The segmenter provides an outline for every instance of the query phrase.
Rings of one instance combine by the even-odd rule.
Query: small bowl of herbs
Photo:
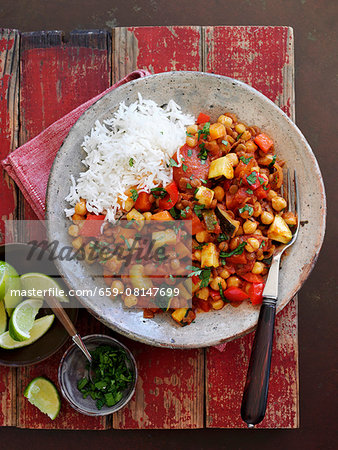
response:
[[[74,409],[86,415],[97,416],[112,414],[125,406],[134,394],[137,378],[137,367],[134,357],[127,347],[109,335],[88,335],[82,338],[92,357],[92,363],[91,367],[82,352],[74,344],[64,353],[59,366],[58,377],[61,393]]]

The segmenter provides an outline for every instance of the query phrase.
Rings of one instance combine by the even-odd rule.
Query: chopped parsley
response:
[[[204,205],[195,204],[194,206],[194,210],[195,214],[199,217],[202,217],[201,209],[202,210],[204,209]]]
[[[152,188],[151,191],[152,195],[156,198],[163,198],[168,194],[166,190],[164,188],[160,187],[155,187],[157,188]]]
[[[194,247],[194,250],[200,250],[206,245],[208,244],[205,242],[204,243],[200,243],[198,246]]]
[[[192,156],[192,150],[190,149],[188,149],[187,156],[190,157]]]
[[[82,394],[83,398],[91,397],[96,403],[97,410],[101,410],[104,405],[110,407],[116,404],[123,398],[123,394],[133,380],[133,375],[126,363],[127,357],[125,350],[117,349],[107,345],[101,345],[90,352],[92,357],[92,371],[94,372],[93,381],[85,377],[80,379],[77,383],[77,388]],[[89,362],[87,367],[89,370]]]
[[[208,150],[206,148],[204,143],[200,143],[202,144],[199,144],[200,151],[198,155],[198,156],[202,161],[202,163],[204,163],[208,156]]]
[[[264,245],[265,247],[265,242],[266,244],[265,240],[262,240],[261,245],[260,243],[259,249],[261,249]]]
[[[229,236],[224,233],[222,233],[218,235],[217,240],[219,242],[227,241],[229,238]]]
[[[192,189],[192,187],[190,183],[187,183],[186,186],[187,189]]]
[[[236,137],[236,141],[238,141],[241,137],[243,133],[243,132],[237,135],[239,136]]]
[[[253,193],[253,190],[249,189],[247,189],[246,192],[247,193],[250,195],[254,194]]]
[[[210,132],[210,122],[206,122],[203,127],[203,129],[198,131],[198,141],[201,137],[201,136],[206,139]]]
[[[169,211],[169,212],[174,219],[180,218],[179,217],[180,213],[174,208],[176,207],[172,207]]]
[[[172,158],[170,158],[169,165],[169,166],[174,167],[179,167],[179,164]]]
[[[121,235],[120,236],[124,241],[126,245],[128,250],[132,249],[131,248],[131,247],[128,241],[125,237],[126,236]]]
[[[186,135],[189,137],[193,137],[193,134],[186,132]]]
[[[241,157],[240,158],[240,159],[243,163],[247,165],[252,158],[253,157],[246,158],[243,156]]]
[[[228,299],[225,298],[227,297],[225,297],[221,283],[218,283],[220,295],[222,300],[227,303],[230,303]]]
[[[193,266],[188,266],[187,265],[186,270],[192,270],[192,273],[188,274],[188,277],[197,276],[200,278],[201,282],[200,287],[206,287],[208,286],[211,274],[211,269],[210,267],[206,268],[200,268]]]
[[[250,216],[253,214],[254,210],[255,209],[251,206],[247,204],[246,205],[238,210],[240,214],[246,211],[248,211]]]
[[[181,217],[186,218],[186,215],[190,208],[188,205],[184,210],[181,210]]]
[[[228,145],[228,141],[224,140],[223,139],[221,143],[226,146]]]
[[[137,198],[138,198],[138,194],[137,190],[133,189],[131,189],[131,197],[134,202],[136,202]]]
[[[182,164],[182,168],[184,172],[186,172],[188,168],[189,167],[185,164]]]
[[[234,255],[239,255],[243,253],[244,249],[244,248],[247,244],[246,242],[242,242],[237,248],[230,252],[220,252],[220,257],[222,258],[226,258],[230,257]]]
[[[207,184],[207,181],[203,179],[200,179],[200,180],[203,184]]]
[[[277,155],[274,155],[272,160],[270,164],[267,166],[270,168],[272,168],[274,165],[276,161]]]
[[[249,185],[254,185],[256,183],[257,179],[257,172],[253,171],[251,174],[246,177],[246,179]]]
[[[129,166],[132,167],[133,167],[134,163],[134,159],[131,157],[129,160]]]
[[[264,178],[258,177],[258,179],[261,185],[264,184],[265,180]]]

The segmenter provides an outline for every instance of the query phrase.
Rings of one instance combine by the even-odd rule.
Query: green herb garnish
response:
[[[190,149],[188,149],[187,156],[190,157],[192,156],[192,150]]]
[[[249,189],[247,189],[246,192],[247,193],[250,195],[254,194],[253,193],[253,190]]]
[[[200,179],[200,180],[203,184],[207,184],[207,181],[203,179]]]
[[[208,286],[211,274],[211,268],[200,268],[193,266],[188,266],[187,265],[186,270],[190,270],[194,271],[192,273],[188,274],[188,277],[197,276],[200,278],[201,282],[200,287],[206,287]]]
[[[274,165],[276,161],[277,155],[274,155],[272,160],[270,164],[267,166],[270,168],[272,168]]]
[[[134,163],[134,159],[131,157],[129,160],[129,166],[132,167],[133,167]]]
[[[220,257],[222,258],[226,258],[230,257],[234,255],[239,255],[243,253],[244,249],[244,248],[247,244],[248,243],[244,242],[240,244],[239,245],[236,249],[235,249],[232,251],[227,253],[225,252],[220,252]]]
[[[222,140],[222,144],[226,146],[228,145],[228,141],[224,140]]]
[[[243,132],[237,135],[239,136],[236,137],[236,141],[238,141],[242,135],[243,133]]]
[[[243,156],[241,157],[240,158],[240,159],[243,163],[247,165],[252,158],[253,157],[246,158]]]
[[[204,160],[204,164],[208,156],[208,150],[206,148],[204,143],[200,143],[202,144],[199,144],[200,151],[198,155],[198,157],[202,160],[202,164]]]
[[[240,214],[246,211],[248,211],[250,216],[253,214],[254,210],[255,209],[251,206],[247,204],[246,205],[238,210]]]
[[[79,380],[77,384],[78,389],[82,394],[84,398],[90,397],[96,401],[96,405],[99,410],[105,405],[109,407],[113,406],[121,400],[124,392],[132,381],[134,377],[126,364],[127,356],[124,350],[116,349],[109,346],[102,345],[90,352],[93,360],[91,368],[93,372],[93,382],[85,377]]]
[[[151,191],[152,195],[156,198],[163,198],[168,194],[166,190],[164,188],[160,187],[155,187],[157,188],[152,188]]]
[[[254,185],[256,183],[257,179],[257,172],[253,171],[251,174],[246,177],[246,179],[249,184],[250,185]]]
[[[202,216],[201,210],[205,209],[204,208],[204,205],[195,204],[194,207],[194,211],[197,216],[200,217]]]
[[[203,127],[203,129],[198,131],[198,141],[201,137],[201,136],[206,139],[210,132],[210,122],[206,122]]]
[[[192,189],[192,187],[190,183],[187,183],[186,186],[187,189]]]
[[[172,158],[170,158],[169,162],[169,166],[174,167],[179,167],[179,164]]]
[[[188,168],[188,166],[184,164],[182,164],[182,168],[184,172],[186,172]]]
[[[219,242],[227,241],[229,238],[229,236],[224,233],[222,233],[218,235],[217,240]]]
[[[221,283],[218,283],[220,295],[222,300],[227,303],[230,303],[228,299],[225,297]]]
[[[138,198],[138,194],[137,190],[133,189],[131,189],[131,197],[134,202],[136,202],[137,198]]]

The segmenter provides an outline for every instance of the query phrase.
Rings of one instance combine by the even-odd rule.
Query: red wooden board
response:
[[[49,125],[76,107],[109,87],[111,78],[110,53],[110,36],[105,32],[93,32],[90,37],[84,32],[72,33],[69,44],[63,44],[61,32],[44,32],[42,33],[23,33],[21,49],[21,90],[20,115],[22,127],[20,136],[21,144],[32,138]],[[58,364],[62,355],[61,351],[46,362],[27,368],[18,370],[18,411],[17,426],[25,428],[39,428],[88,429],[105,429],[108,421],[104,418],[87,417],[76,412],[63,401],[61,415],[53,422],[31,405],[22,396],[23,391],[28,382],[36,376],[43,374],[56,381]],[[85,321],[78,320],[85,334],[102,330],[102,325],[93,319],[89,320],[86,312]],[[25,218],[31,218],[33,213],[25,206]]]
[[[0,159],[5,158],[9,152],[15,149],[18,143],[18,127],[19,61],[19,33],[15,30],[4,30],[0,29],[0,134]],[[4,367],[0,367],[0,426],[7,425],[9,426],[15,424],[16,418],[16,397],[15,393],[16,379],[16,369]],[[14,184],[4,172],[0,169],[0,243],[4,243],[4,219],[15,219],[16,213],[16,190]]]

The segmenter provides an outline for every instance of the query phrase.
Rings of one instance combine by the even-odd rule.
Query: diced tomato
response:
[[[226,262],[230,264],[245,264],[247,263],[247,259],[245,253],[243,252],[242,254],[238,255],[233,255],[227,258],[226,257]]]
[[[207,115],[203,113],[200,113],[197,119],[196,123],[199,124],[207,122],[211,121],[210,120],[210,116]]]
[[[209,289],[209,294],[213,301],[220,300],[221,298],[220,292],[216,290],[214,290],[210,288]]]
[[[196,235],[198,233],[202,231],[205,231],[205,226],[203,222],[198,218],[196,214],[193,214],[191,220],[191,231],[192,235]]]
[[[224,295],[229,301],[240,302],[248,298],[248,294],[241,289],[237,287],[229,287],[224,291]]]
[[[79,233],[81,236],[90,237],[98,237],[100,233],[102,225],[102,220],[104,220],[105,216],[106,215],[104,215],[87,214],[86,220],[85,221],[83,225],[80,229]]]
[[[165,187],[165,190],[169,193],[164,198],[159,200],[159,208],[166,210],[170,209],[177,203],[179,195],[178,189],[176,184],[175,181],[173,181]]]
[[[273,145],[273,141],[270,137],[263,133],[259,133],[254,139],[254,141],[259,147],[263,152],[267,153],[269,150]]]
[[[174,219],[168,211],[162,211],[152,215],[151,219],[153,220],[164,221],[174,220]]]
[[[204,184],[207,182],[206,186],[208,186],[208,176],[210,164],[210,160],[209,155],[206,160],[201,160],[199,156],[201,150],[198,146],[191,148],[185,144],[180,149],[180,155],[183,161],[179,167],[173,166],[173,178],[179,188],[180,192],[192,192],[192,188],[187,187],[191,182],[191,180],[198,179],[202,179]],[[177,154],[175,154],[172,159],[177,162]]]
[[[203,300],[199,299],[198,303],[198,307],[205,312],[206,312],[210,311],[211,307],[208,301]]]
[[[228,192],[226,192],[226,205],[227,209],[234,211],[237,208],[244,204],[249,200],[251,199],[250,194],[247,193],[247,188],[245,187],[240,187],[236,193],[237,194],[231,194]]]
[[[245,177],[245,181],[248,186],[250,186],[250,189],[254,190],[258,188],[261,184],[259,178],[259,173],[256,171],[252,171],[250,174]],[[255,180],[255,182],[254,183],[251,181]]]
[[[195,285],[199,283],[200,279],[197,275],[193,275],[191,278],[194,285],[195,283]]]
[[[265,285],[264,281],[260,283],[252,283],[247,289],[248,294],[252,304],[254,305],[259,304],[261,304],[263,299],[263,292]]]
[[[248,273],[244,274],[240,276],[245,280],[250,283],[263,283],[264,281],[262,276],[258,274]]]
[[[260,186],[255,190],[254,194],[257,198],[258,200],[266,198],[268,193],[270,189],[270,187],[267,187],[266,190],[262,187],[264,186]]]
[[[134,206],[138,211],[145,212],[150,210],[151,206],[151,202],[149,201],[150,195],[149,193],[145,192],[140,192]]]
[[[242,276],[243,274],[247,274],[247,273],[251,272],[255,262],[255,260],[251,260],[253,261],[250,261],[245,264],[237,265],[236,267],[236,271],[237,275]]]

